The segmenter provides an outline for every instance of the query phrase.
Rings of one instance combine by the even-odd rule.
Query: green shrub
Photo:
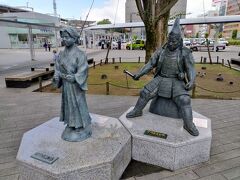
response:
[[[237,34],[238,30],[236,29],[232,31],[232,39],[236,39],[237,38]]]
[[[230,46],[231,45],[239,45],[240,47],[240,40],[230,39],[232,40],[228,40]]]

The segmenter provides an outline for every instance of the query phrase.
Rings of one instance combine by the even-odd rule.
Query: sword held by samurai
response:
[[[125,69],[123,72],[133,78],[134,76],[132,73]]]

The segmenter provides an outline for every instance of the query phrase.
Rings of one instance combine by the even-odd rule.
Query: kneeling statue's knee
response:
[[[150,93],[147,89],[143,88],[140,92],[140,97],[145,99],[149,99],[150,97]]]
[[[178,104],[181,104],[181,106],[187,106],[191,104],[191,100],[189,96],[185,95],[177,97],[177,100]]]

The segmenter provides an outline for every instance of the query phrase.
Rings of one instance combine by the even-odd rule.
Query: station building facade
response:
[[[0,48],[29,48],[28,41],[28,28],[21,28],[15,27],[1,26],[0,29],[0,35],[1,39],[0,44]],[[51,25],[55,26],[59,26],[60,24],[60,18],[48,15],[30,11],[25,11],[27,12],[7,12],[0,14],[0,19],[4,19],[17,21],[29,23],[35,23]],[[57,36],[54,29],[53,29],[42,27],[44,28],[36,29],[32,29],[32,36],[34,47],[35,48],[40,48],[43,46],[44,42],[49,42],[54,46],[59,43],[60,40],[58,34]]]
[[[237,39],[240,39],[240,23],[227,23],[229,24],[224,24],[224,28],[223,33],[224,37],[228,38],[232,38],[232,34],[234,30],[236,31],[237,29]],[[240,0],[228,0],[227,4],[227,8],[226,15],[240,15]]]

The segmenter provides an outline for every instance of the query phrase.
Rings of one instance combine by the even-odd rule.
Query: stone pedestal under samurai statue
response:
[[[154,68],[156,68],[154,78],[147,84],[143,88],[140,93],[140,96],[133,110],[129,112],[126,116],[128,118],[132,118],[137,117],[142,115],[142,111],[144,107],[145,107],[149,100],[153,99],[150,108],[150,112],[161,115],[176,118],[183,118],[183,125],[184,129],[188,131],[192,136],[198,136],[199,132],[193,122],[193,117],[192,113],[191,100],[188,91],[191,90],[194,85],[195,76],[194,61],[191,51],[187,48],[183,46],[183,41],[181,35],[181,31],[179,21],[177,18],[169,35],[167,43],[163,47],[156,50],[151,58],[147,64],[136,74],[133,77],[134,80],[138,80],[142,76],[150,71]]]

